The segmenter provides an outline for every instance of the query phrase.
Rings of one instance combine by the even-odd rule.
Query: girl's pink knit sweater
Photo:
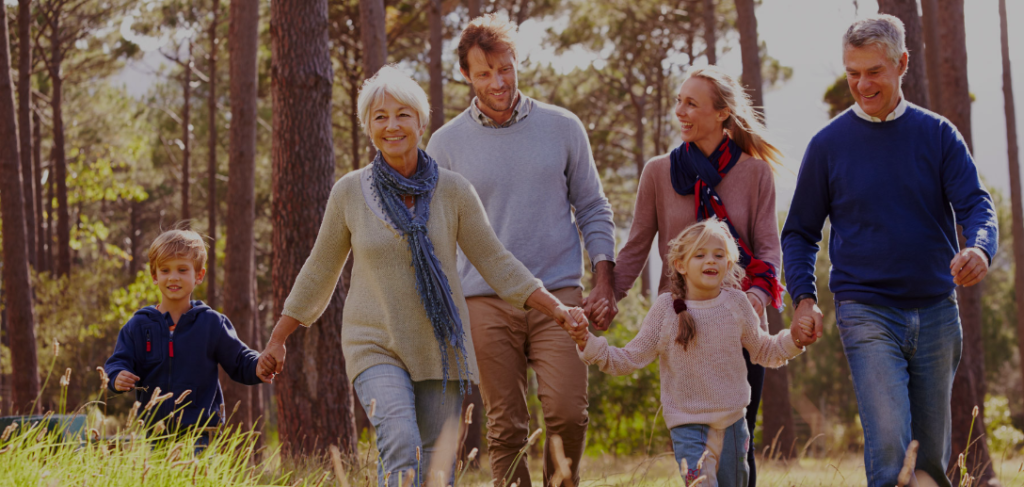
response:
[[[590,336],[585,349],[578,354],[586,364],[596,364],[604,372],[616,375],[625,375],[646,366],[656,359],[660,359],[661,397],[665,419],[669,428],[687,424],[707,424],[714,428],[726,428],[745,415],[745,409],[750,400],[750,388],[746,379],[746,367],[742,352],[743,347],[749,352],[752,362],[776,369],[804,350],[796,346],[788,329],[772,336],[760,327],[760,321],[743,292],[735,289],[723,289],[719,296],[711,300],[697,301],[686,300],[686,306],[696,322],[696,335],[686,350],[675,341],[679,331],[678,316],[674,311],[672,295],[666,293],[659,296],[645,318],[638,334],[623,349],[610,346],[605,338]]]

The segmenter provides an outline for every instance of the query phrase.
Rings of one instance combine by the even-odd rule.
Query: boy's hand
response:
[[[122,392],[126,392],[135,388],[135,384],[141,379],[137,376],[125,370],[121,370],[115,379],[114,384],[115,389]]]
[[[802,316],[791,327],[790,331],[795,344],[799,347],[801,347],[812,344],[817,340],[817,336],[815,332],[815,326],[814,319],[810,316]]]

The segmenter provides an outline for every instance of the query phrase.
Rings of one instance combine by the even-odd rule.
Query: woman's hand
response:
[[[277,374],[282,372],[284,366],[286,354],[286,346],[282,343],[278,343],[271,341],[260,355],[258,361],[257,370],[257,374],[261,381],[265,383],[271,383]]]
[[[282,315],[275,327],[267,346],[263,352],[259,356],[257,368],[257,374],[261,381],[268,383],[272,382],[276,375],[282,372],[284,367],[286,352],[285,342],[288,336],[296,330],[301,324],[298,320],[286,315]]]
[[[761,300],[759,296],[752,292],[747,292],[746,295],[751,304],[754,309],[756,315],[760,316],[765,312],[765,307]]]

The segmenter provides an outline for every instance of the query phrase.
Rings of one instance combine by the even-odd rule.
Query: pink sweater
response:
[[[680,196],[671,185],[669,154],[665,154],[651,159],[646,165],[641,175],[629,238],[625,246],[619,253],[615,264],[616,294],[619,299],[626,295],[645,265],[654,237],[658,234],[658,249],[663,261],[668,251],[668,243],[687,227],[696,222],[694,195]],[[781,249],[776,210],[774,178],[768,162],[743,154],[738,162],[715,189],[725,205],[732,223],[743,240],[751,249],[755,257],[774,265],[781,275]],[[670,263],[664,261],[658,293],[670,292],[668,274]],[[755,290],[763,303],[768,304],[770,299],[766,293]]]
[[[804,350],[796,346],[788,329],[772,336],[760,327],[760,321],[743,292],[735,289],[724,289],[717,298],[701,301],[686,300],[688,309],[696,322],[696,334],[686,350],[675,341],[679,331],[678,317],[673,308],[673,298],[667,293],[659,296],[645,318],[637,335],[623,349],[610,346],[605,338],[591,335],[584,350],[578,351],[581,359],[589,365],[597,364],[601,371],[615,375],[629,374],[659,359],[662,404],[664,417],[669,428],[687,424],[707,424],[714,428],[726,428],[744,416],[750,397],[746,366],[742,353],[743,347],[749,352],[752,362],[775,368],[785,365],[788,360],[800,354]]]

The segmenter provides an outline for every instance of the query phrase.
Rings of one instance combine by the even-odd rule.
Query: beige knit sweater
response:
[[[679,328],[671,294],[666,293],[659,296],[645,318],[638,334],[623,348],[610,347],[605,338],[591,336],[580,356],[585,363],[598,365],[603,372],[618,375],[629,374],[660,358],[661,396],[665,420],[669,428],[687,424],[707,424],[714,428],[726,428],[745,415],[745,409],[750,401],[750,390],[742,349],[747,348],[752,362],[775,368],[804,351],[796,346],[787,329],[772,337],[759,326],[760,322],[743,291],[725,288],[716,299],[700,301],[686,300],[687,307],[696,322],[696,335],[686,350],[675,341]]]
[[[443,379],[441,355],[433,330],[417,291],[411,254],[406,241],[397,230],[377,216],[370,207],[362,189],[361,179],[371,167],[348,173],[334,185],[316,242],[285,303],[283,313],[308,326],[319,318],[329,303],[350,249],[354,258],[351,286],[343,312],[342,344],[348,378],[353,381],[361,372],[374,365],[391,364],[405,369],[414,381]],[[479,377],[470,330],[469,316],[457,269],[457,244],[501,298],[522,309],[527,298],[542,285],[498,240],[490,226],[479,199],[471,184],[460,175],[442,168],[431,203],[428,233],[449,284],[462,321],[472,380],[477,383]],[[456,380],[455,352],[449,345],[450,380]]]

